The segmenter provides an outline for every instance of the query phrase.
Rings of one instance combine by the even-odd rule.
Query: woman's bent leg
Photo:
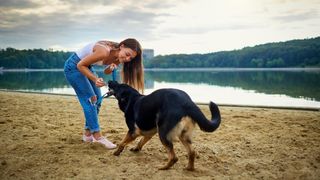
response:
[[[86,77],[80,72],[73,72],[69,74],[66,74],[66,77],[70,84],[74,89],[76,93],[84,112],[85,117],[86,121],[85,125],[85,129],[89,129],[91,133],[100,131],[100,128],[98,120],[98,112],[96,104],[97,99],[97,95],[95,93],[94,89],[93,89],[89,79]]]

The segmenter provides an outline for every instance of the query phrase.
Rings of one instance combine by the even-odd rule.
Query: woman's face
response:
[[[130,62],[132,59],[136,57],[137,53],[138,52],[133,51],[132,49],[128,48],[123,45],[122,46],[121,44],[119,53],[118,58],[120,63]]]

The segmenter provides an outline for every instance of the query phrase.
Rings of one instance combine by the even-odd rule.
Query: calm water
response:
[[[206,102],[213,101],[219,104],[254,105],[281,106],[306,107],[315,107],[320,108],[320,69],[313,69],[311,70],[301,69],[269,70],[227,69],[207,69],[203,70],[187,70],[183,71],[169,70],[145,71],[146,86],[145,95],[157,89],[164,88],[177,88],[186,91],[194,101],[208,103]],[[47,71],[43,72],[1,72],[0,77],[0,89],[5,89],[29,91],[70,94],[74,94],[73,89],[67,83],[64,77],[63,71]],[[111,76],[106,76],[101,72],[97,73],[106,80],[111,79]],[[107,91],[107,88],[102,88],[103,93]]]

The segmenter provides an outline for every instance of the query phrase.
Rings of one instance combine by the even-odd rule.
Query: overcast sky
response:
[[[252,46],[265,43],[316,37],[320,35],[320,0],[159,0],[134,0],[130,1],[110,0],[98,0],[94,1],[84,0],[0,0],[0,48],[12,47],[20,49],[49,48],[72,51],[90,42],[105,39],[119,42],[124,39],[130,37],[138,39],[144,48],[153,48],[156,55],[162,54],[185,53],[206,53],[227,50],[240,49],[247,46]]]

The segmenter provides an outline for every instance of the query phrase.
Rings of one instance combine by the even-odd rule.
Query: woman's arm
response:
[[[98,61],[105,58],[109,53],[108,51],[106,54],[106,50],[102,47],[97,47],[99,46],[95,47],[93,53],[87,56],[80,61],[79,62],[77,65],[78,70],[92,81],[95,82],[96,86],[101,87],[105,85],[105,84],[102,79],[97,77],[90,71],[88,67]]]

